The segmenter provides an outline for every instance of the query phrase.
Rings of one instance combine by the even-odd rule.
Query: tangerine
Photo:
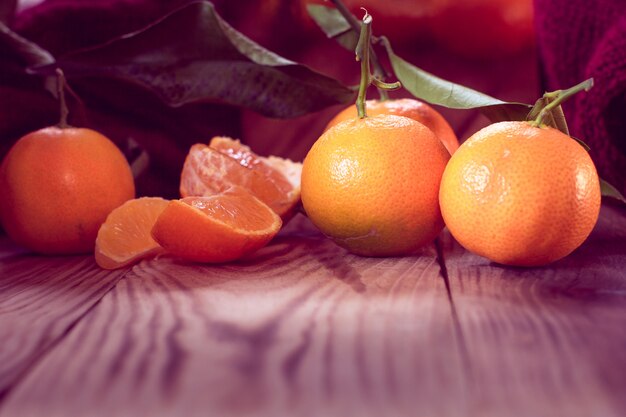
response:
[[[245,190],[238,188],[232,188],[221,193],[208,197],[190,197],[172,201],[168,204],[158,218],[152,229],[152,236],[168,252],[181,258],[193,261],[215,263],[233,261],[249,254],[266,245],[278,232],[283,224],[280,217],[268,206]]]
[[[315,226],[341,246],[356,254],[368,256],[391,256],[408,254],[429,243],[439,234],[444,226],[439,207],[438,195],[441,176],[450,155],[432,131],[420,123],[407,117],[384,114],[371,117],[348,119],[327,130],[314,144],[304,160],[302,175],[302,202],[308,216]]]
[[[459,141],[453,129],[442,115],[429,105],[419,100],[407,98],[381,101],[377,100],[366,100],[366,111],[369,116],[381,114],[391,114],[408,117],[417,121],[423,124],[434,132],[437,137],[444,145],[450,154],[453,154],[459,146]],[[342,121],[357,117],[357,110],[356,106],[352,105],[339,112],[327,125],[326,130]]]
[[[586,150],[564,133],[549,127],[535,127],[527,122],[500,122],[486,127],[469,138],[452,157],[443,175],[440,193],[440,203],[445,223],[456,240],[468,250],[501,264],[521,266],[535,266],[544,265],[565,257],[581,245],[593,229],[598,217],[601,198],[599,180],[594,164]]]
[[[98,265],[105,269],[115,269],[132,264],[144,258],[151,257],[163,252],[162,247],[151,237],[151,230],[162,211],[168,205],[169,201],[158,197],[144,197],[130,200],[113,210],[107,217],[98,232],[95,244],[95,259]]]
[[[107,138],[91,129],[48,127],[29,134],[18,140],[6,155],[0,168],[0,188],[3,198],[0,207],[0,219],[8,235],[17,243],[37,252],[45,254],[68,254],[92,252],[99,227],[112,210],[133,197],[135,193],[134,181],[129,165],[121,151]]]

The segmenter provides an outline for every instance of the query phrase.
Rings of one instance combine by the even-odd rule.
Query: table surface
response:
[[[145,261],[129,269],[102,271],[91,256],[47,257],[32,255],[14,246],[6,237],[0,238],[0,417],[33,416],[404,416],[558,416],[621,417],[626,415],[626,209],[604,205],[597,227],[586,243],[572,255],[550,266],[530,269],[503,267],[464,251],[445,230],[435,244],[415,256],[399,258],[366,258],[350,255],[316,232],[304,217],[296,217],[271,244],[244,261],[220,266],[192,264],[168,257]]]

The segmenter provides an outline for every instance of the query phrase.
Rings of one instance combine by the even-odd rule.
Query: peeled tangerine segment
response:
[[[152,234],[156,241],[170,253],[181,258],[198,262],[218,263],[233,261],[254,252],[267,244],[278,232],[282,224],[280,217],[268,206],[242,188],[232,188],[222,193],[207,197],[188,197],[170,202],[153,227]]]
[[[300,186],[301,164],[277,157],[264,158],[257,155],[239,141],[224,137],[215,137],[208,146],[204,144],[196,144],[191,147],[184,164],[181,176],[180,191],[181,197],[200,196],[210,196],[221,193],[233,187],[241,187],[262,201],[284,219],[289,218],[293,213],[300,199]]]
[[[105,269],[116,269],[136,262],[144,258],[154,256],[164,250],[151,236],[151,230],[158,217],[170,201],[157,197],[144,197],[130,200],[112,211],[100,228],[96,239],[95,252],[95,258],[98,265]]]

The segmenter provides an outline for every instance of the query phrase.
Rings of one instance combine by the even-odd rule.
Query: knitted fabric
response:
[[[588,92],[579,94],[563,105],[572,135],[585,141],[591,148],[591,153],[601,176],[626,193],[626,0],[596,0],[592,2],[584,0],[535,0],[535,21],[544,88],[549,91],[569,87],[593,76],[596,85]]]

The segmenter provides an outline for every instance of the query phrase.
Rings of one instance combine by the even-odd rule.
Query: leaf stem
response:
[[[373,84],[381,91],[394,90],[401,87],[401,83],[398,81],[394,83],[387,83],[372,75],[370,71],[371,43],[372,34],[371,29],[372,17],[364,8],[365,14],[360,29],[359,40],[356,47],[356,60],[361,62],[361,76],[358,95],[356,102],[358,117],[363,118],[367,117],[366,110],[366,93],[369,86]]]
[[[330,0],[348,23],[354,32],[360,35],[361,31],[361,23],[348,9],[344,4],[342,0]],[[386,80],[389,76],[389,74],[384,68],[380,62],[375,51],[370,45],[369,55],[374,69],[374,76],[382,81]],[[387,100],[389,97],[386,90],[382,88],[378,88],[381,101]]]
[[[61,129],[69,128],[68,121],[68,117],[69,111],[66,103],[65,94],[65,83],[66,85],[65,77],[63,71],[59,68],[56,69],[57,79],[57,93],[59,101],[60,111],[60,121],[58,125]]]
[[[358,115],[360,119],[367,117],[366,110],[366,93],[367,89],[371,83],[370,64],[370,49],[371,27],[372,18],[365,10],[365,15],[363,18],[363,22],[360,28],[360,34],[358,43],[356,49],[356,59],[361,62],[361,76],[356,104]]]
[[[531,122],[531,126],[539,127],[543,122],[546,116],[554,109],[561,105],[565,101],[574,95],[582,91],[588,91],[592,88],[594,83],[593,78],[590,78],[566,90],[558,90],[551,92],[545,93],[543,97],[549,102],[539,113],[535,120]]]

